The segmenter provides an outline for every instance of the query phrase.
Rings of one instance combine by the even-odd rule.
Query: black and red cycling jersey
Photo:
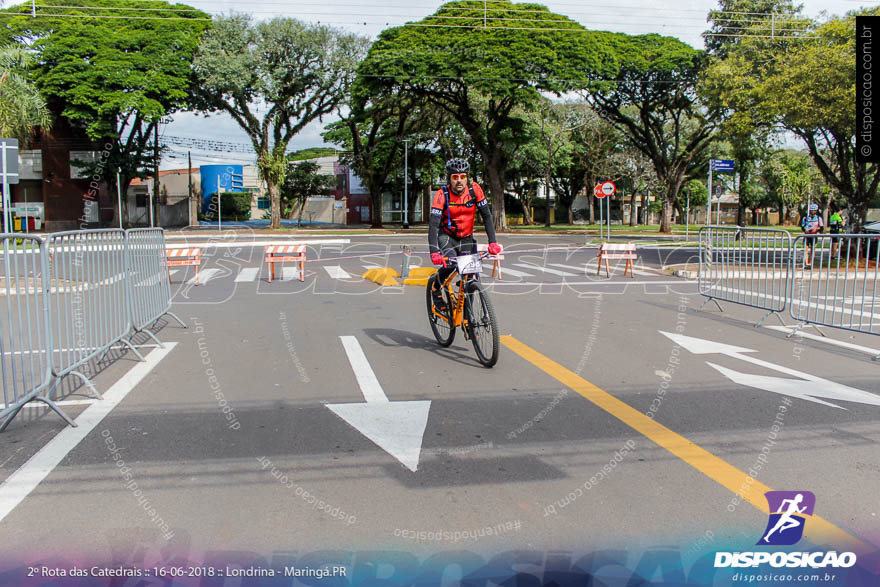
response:
[[[446,185],[438,190],[433,197],[431,215],[440,215],[440,229],[448,234],[457,238],[464,238],[472,234],[477,209],[489,205],[481,187],[476,182],[468,182],[468,188],[461,196],[457,196]]]

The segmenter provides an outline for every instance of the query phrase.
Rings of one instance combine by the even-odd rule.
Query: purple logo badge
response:
[[[807,517],[813,515],[815,504],[815,495],[809,491],[770,491],[765,494],[769,507],[770,514],[767,526],[762,537],[756,545],[788,546],[796,544],[802,537]]]

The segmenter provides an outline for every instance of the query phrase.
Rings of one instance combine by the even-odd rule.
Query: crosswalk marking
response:
[[[221,270],[217,268],[208,268],[200,271],[198,275],[199,285],[202,285],[207,283],[215,276],[220,273]],[[189,284],[195,284],[195,275],[186,282]]]
[[[300,271],[298,267],[292,266],[288,267],[286,266],[282,268],[282,281],[296,280],[300,280]]]
[[[519,277],[532,277],[535,275],[513,269],[506,266],[502,266],[501,272],[504,277],[508,276]],[[483,263],[483,272],[488,275],[491,275],[492,271],[492,265]]]
[[[324,268],[331,278],[338,279],[349,279],[353,277],[340,266],[324,266]]]
[[[551,269],[546,267],[521,263],[516,263],[515,266],[542,272],[565,277],[574,277],[578,275],[569,272]],[[505,267],[502,271],[509,272]]]
[[[259,274],[261,267],[248,267],[242,269],[236,277],[234,281],[237,282],[250,282],[255,280]]]
[[[551,263],[550,266],[557,267],[563,269],[568,269],[576,271],[580,273],[587,273],[587,265],[581,266],[575,266],[556,263]]]

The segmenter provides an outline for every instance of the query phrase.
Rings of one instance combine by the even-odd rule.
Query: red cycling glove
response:
[[[440,252],[430,253],[431,262],[435,265],[445,266],[443,255]]]
[[[497,243],[493,242],[494,243],[489,243],[488,248],[488,252],[492,255],[497,255],[501,253],[502,249],[501,245]]]

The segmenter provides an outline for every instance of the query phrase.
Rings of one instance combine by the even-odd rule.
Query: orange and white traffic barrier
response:
[[[274,267],[276,263],[295,262],[299,263],[300,277],[300,281],[304,281],[304,263],[306,259],[306,245],[301,244],[299,245],[269,245],[265,247],[265,260],[269,270],[268,274],[269,276],[268,281],[271,283],[275,277],[275,272]]]
[[[625,243],[605,243],[603,242],[600,247],[598,256],[597,273],[597,277],[600,273],[603,261],[604,261],[606,270],[606,276],[610,277],[608,260],[618,260],[622,259],[626,261],[624,272],[624,277],[628,269],[631,277],[634,277],[633,271],[634,265],[634,261],[637,259],[636,246],[633,242]]]
[[[200,248],[171,248],[166,250],[166,260],[169,271],[169,284],[171,281],[171,276],[170,267],[187,266],[195,266],[195,285],[198,285],[198,273],[199,267],[202,261]]]
[[[500,261],[504,259],[504,254],[492,255],[491,254],[486,258],[493,261],[492,277],[496,277],[496,271],[497,273],[497,279],[502,279],[501,268]],[[478,244],[477,249],[478,253],[488,252],[488,244]]]

